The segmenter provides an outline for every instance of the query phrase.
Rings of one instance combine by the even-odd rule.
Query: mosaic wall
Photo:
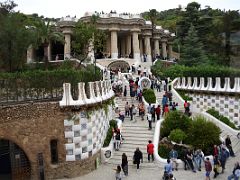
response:
[[[212,108],[216,109],[222,115],[229,118],[229,119],[237,125],[240,125],[240,98],[236,96],[220,95],[215,95],[196,93],[189,93],[188,95],[192,97],[193,98],[192,105],[192,109],[196,111],[200,111],[205,110],[205,111]]]
[[[78,114],[73,115],[71,118],[64,120],[65,133],[66,143],[65,145],[67,154],[66,155],[66,161],[75,161],[85,159],[90,157],[98,152],[102,146],[104,142],[107,132],[109,125],[109,121],[113,119],[113,114],[112,107],[110,104],[107,111],[103,109],[98,109],[91,112],[82,111]]]

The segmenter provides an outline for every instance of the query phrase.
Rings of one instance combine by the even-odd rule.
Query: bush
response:
[[[143,92],[143,96],[147,103],[156,103],[156,97],[154,91],[151,89],[144,89]]]
[[[152,65],[152,70],[153,74],[157,77],[164,78],[169,77],[172,79],[176,78],[177,77],[211,77],[215,78],[216,77],[220,77],[224,78],[225,77],[239,77],[240,75],[240,70],[238,69],[221,66],[205,65],[203,65],[191,67],[180,65],[173,65],[167,68],[162,65],[162,63],[158,62],[153,66]]]
[[[220,143],[220,139],[219,141],[221,131],[219,127],[217,126],[212,122],[206,120],[205,118],[198,116],[193,119],[191,128],[189,129],[187,134],[186,143],[192,145],[194,148],[198,148],[202,149],[205,153],[209,153],[211,150],[214,144],[218,144]]]
[[[193,99],[193,98],[186,95],[186,91],[182,90],[177,90],[178,93],[182,98],[183,99],[187,101],[192,101]]]
[[[170,153],[171,149],[165,145],[161,144],[160,143],[158,150],[158,152],[159,156],[166,159],[169,158],[169,151]]]
[[[174,129],[176,130],[172,130],[169,136],[169,139],[177,143],[179,143],[185,139],[186,137],[186,133],[180,129]]]
[[[191,119],[182,113],[183,112],[177,111],[170,111],[165,119],[162,124],[161,127],[160,131],[161,137],[168,137],[171,131],[175,129],[179,129],[185,132],[189,131],[188,130],[191,126]]]
[[[110,122],[109,120],[109,125],[110,125],[108,130],[107,135],[104,141],[103,147],[105,147],[109,146],[109,144],[112,138],[113,134],[112,129],[117,127],[117,121],[113,120],[112,120]]]
[[[206,112],[208,113],[215,117],[217,119],[224,123],[230,127],[234,129],[238,130],[240,129],[236,127],[234,123],[233,123],[226,117],[222,115],[220,115],[218,111],[217,111],[213,108],[211,109],[210,109]]]

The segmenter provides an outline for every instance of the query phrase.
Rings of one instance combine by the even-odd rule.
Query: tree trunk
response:
[[[43,47],[44,45],[44,58],[45,68],[47,71],[48,67],[48,62],[49,64],[48,59],[48,47],[49,43],[44,43]]]

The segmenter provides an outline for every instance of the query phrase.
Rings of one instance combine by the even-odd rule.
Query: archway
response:
[[[0,139],[0,179],[3,180],[10,180],[8,179],[17,180],[26,180],[30,179],[31,174],[31,170],[30,163],[25,153],[18,145],[11,141],[3,139]]]
[[[127,73],[130,67],[128,62],[127,62],[123,60],[115,60],[108,65],[108,69],[112,69],[110,70],[118,72],[118,70],[121,70],[122,73]]]

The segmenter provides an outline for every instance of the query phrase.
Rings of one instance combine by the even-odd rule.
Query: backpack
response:
[[[155,112],[155,108],[153,106],[150,111],[151,114],[154,114]]]

